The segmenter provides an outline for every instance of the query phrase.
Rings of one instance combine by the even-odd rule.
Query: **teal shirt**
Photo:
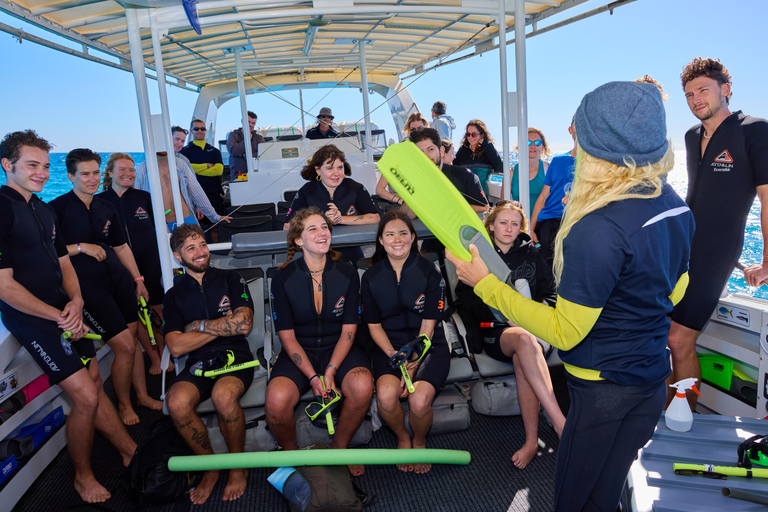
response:
[[[531,180],[529,180],[529,186],[530,208],[532,213],[536,201],[538,198],[543,188],[545,179],[544,163],[543,160],[539,160],[539,167],[536,176]],[[516,176],[518,168],[517,164],[513,167],[512,184],[512,194],[513,200],[518,201],[520,200],[519,188],[519,184]]]

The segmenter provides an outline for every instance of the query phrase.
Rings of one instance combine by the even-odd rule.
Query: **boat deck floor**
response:
[[[509,458],[524,442],[522,417],[489,417],[476,414],[470,407],[470,428],[460,432],[429,437],[426,444],[431,448],[469,450],[473,461],[467,466],[435,465],[429,473],[422,475],[401,472],[393,465],[368,466],[364,475],[354,480],[369,495],[375,495],[375,502],[364,510],[369,512],[410,510],[479,512],[500,511],[541,511],[553,509],[553,484],[558,437],[540,415],[539,452],[525,470],[517,470]],[[47,468],[14,508],[14,512],[50,510],[79,510],[172,512],[175,504],[135,506],[122,487],[123,469],[117,451],[98,433],[95,438],[92,457],[93,469],[98,479],[112,492],[112,498],[98,507],[82,503],[73,487],[74,469],[68,453],[64,449]],[[202,511],[285,511],[287,507],[282,495],[266,481],[275,468],[258,468],[249,471],[247,489],[243,497],[233,502],[222,502],[221,497],[227,479],[224,471],[208,503],[191,509]],[[150,426],[162,413],[144,408],[137,408],[141,423],[127,428],[130,435],[138,441],[145,436]],[[562,367],[550,368],[558,400],[563,410],[567,411],[569,401]],[[374,432],[369,448],[396,448],[396,437],[386,426]],[[159,376],[147,376],[150,396],[159,396],[161,380]],[[110,378],[105,384],[106,395],[115,400]]]

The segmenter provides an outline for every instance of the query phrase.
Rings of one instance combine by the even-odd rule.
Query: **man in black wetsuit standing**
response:
[[[757,193],[761,203],[761,226],[768,226],[768,121],[745,115],[740,111],[732,112],[728,109],[731,92],[731,78],[726,68],[716,59],[703,59],[698,57],[684,67],[681,78],[689,108],[701,122],[686,133],[685,139],[687,155],[688,189],[686,199],[697,225],[691,248],[689,276],[690,280],[685,296],[674,308],[668,342],[672,354],[673,372],[668,381],[673,383],[688,377],[702,378],[695,348],[696,339],[718,303],[720,293],[727,282],[742,252],[746,220]],[[763,258],[761,263],[749,266],[743,271],[749,286],[757,286],[768,277],[768,248],[763,230]],[[690,391],[687,396],[692,409],[696,403],[696,395]],[[668,388],[667,406],[674,396],[674,388]]]
[[[164,330],[166,344],[174,357],[189,353],[186,368],[215,359],[220,355],[234,355],[233,364],[245,363],[253,359],[245,336],[251,331],[253,322],[253,306],[246,283],[236,271],[218,269],[210,266],[210,254],[201,228],[195,224],[183,224],[172,231],[170,242],[175,258],[182,263],[186,272],[166,294],[163,302]],[[200,402],[212,397],[217,412],[222,433],[230,453],[240,453],[244,451],[245,429],[244,414],[238,402],[252,382],[254,371],[252,367],[213,377],[198,377],[186,370],[177,375],[167,395],[168,410],[177,430],[197,455],[213,454],[205,426],[194,410]],[[223,495],[223,501],[232,501],[243,495],[248,475],[246,469],[231,469]],[[191,503],[200,505],[208,499],[219,477],[218,471],[207,471],[199,485],[190,494]]]
[[[49,177],[49,158],[50,144],[31,130],[7,134],[0,144],[0,161],[6,174],[6,184],[0,187],[0,311],[3,323],[25,348],[54,384],[58,384],[72,400],[72,408],[66,423],[67,444],[75,470],[75,488],[84,502],[105,502],[112,495],[95,479],[90,462],[94,428],[98,428],[119,451],[124,465],[128,465],[137,446],[127,433],[114,407],[101,388],[89,374],[89,369],[98,372],[98,364],[88,365],[95,352],[92,340],[78,339],[89,331],[83,322],[83,303],[78,280],[60,233],[55,212],[34,194],[41,192]],[[62,331],[69,331],[73,334],[69,340],[62,338]]]

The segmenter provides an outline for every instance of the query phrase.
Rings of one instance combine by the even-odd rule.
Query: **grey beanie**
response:
[[[575,116],[576,130],[578,144],[589,154],[620,166],[625,166],[625,160],[633,159],[637,167],[657,163],[667,151],[665,112],[660,92],[656,86],[648,83],[628,82],[611,82],[601,86],[584,96]]]

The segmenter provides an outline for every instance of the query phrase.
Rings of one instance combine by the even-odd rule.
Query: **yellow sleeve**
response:
[[[583,340],[595,324],[603,308],[590,308],[569,301],[559,296],[555,308],[525,298],[507,285],[500,282],[494,275],[488,275],[474,287],[475,293],[488,305],[499,310],[510,320],[557,348],[564,350],[571,350]]]
[[[223,173],[223,164],[219,163],[209,168],[206,164],[191,164],[192,168],[196,174],[203,176],[221,176]]]
[[[688,272],[685,272],[679,279],[671,295],[669,296],[673,304],[676,305],[683,297],[687,288],[689,281],[689,277]]]

